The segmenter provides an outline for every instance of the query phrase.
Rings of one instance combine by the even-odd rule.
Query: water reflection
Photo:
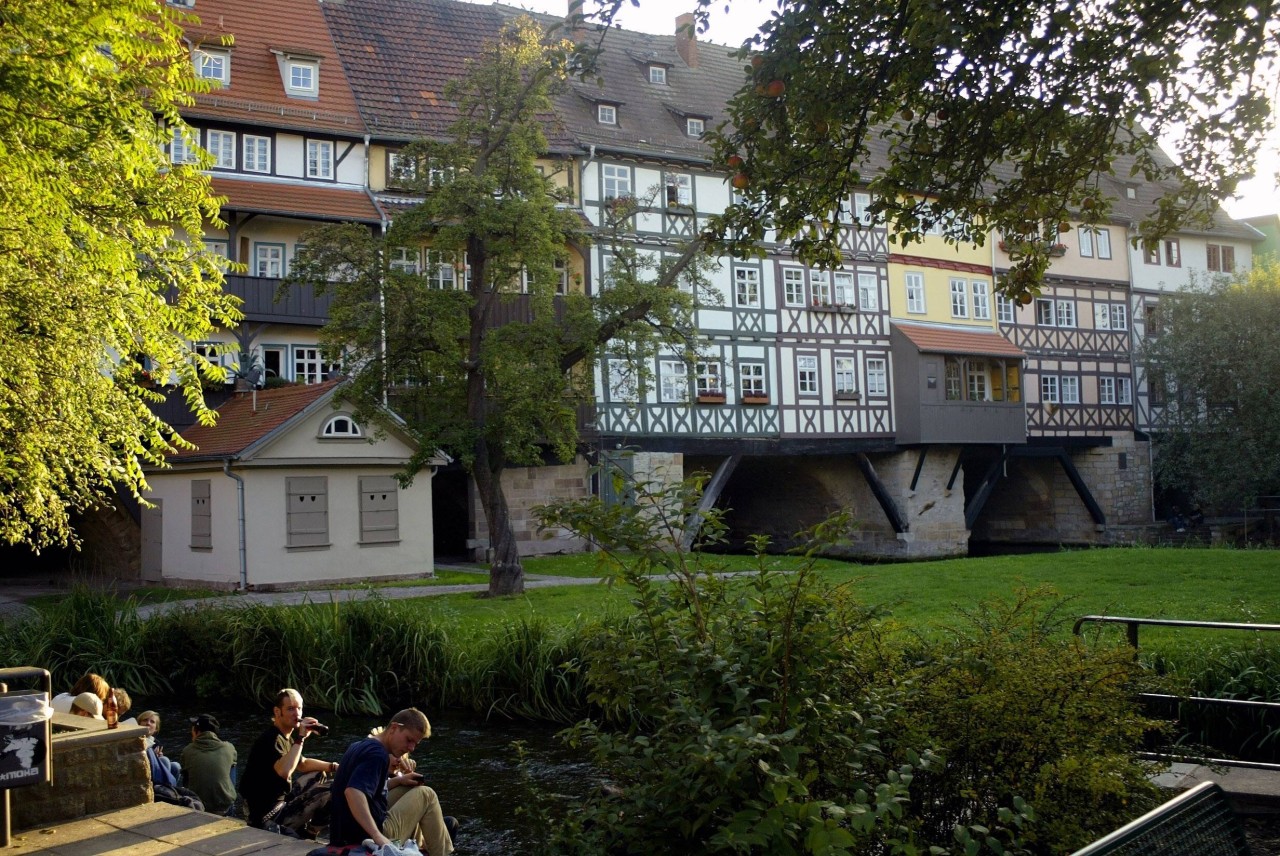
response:
[[[432,724],[433,737],[419,745],[414,757],[427,782],[438,792],[445,812],[457,816],[461,824],[460,842],[468,854],[507,854],[532,852],[534,837],[525,818],[516,817],[516,808],[528,801],[511,744],[518,739],[526,744],[526,772],[540,790],[567,804],[576,801],[599,784],[599,778],[581,753],[570,750],[554,739],[557,726],[498,721],[480,722],[468,715],[451,712],[427,712]],[[137,703],[133,713],[150,707],[160,713],[163,727],[157,738],[168,756],[176,760],[190,738],[190,718],[199,713],[213,713],[222,725],[220,737],[233,743],[238,751],[238,773],[245,765],[252,742],[270,723],[269,712],[212,707],[180,711],[165,702]],[[385,724],[386,717],[339,717],[309,708],[304,711],[332,728],[328,735],[308,738],[306,756],[338,761],[349,742],[365,737],[370,727]]]

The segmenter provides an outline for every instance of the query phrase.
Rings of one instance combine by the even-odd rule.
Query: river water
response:
[[[599,777],[581,752],[569,749],[554,737],[557,726],[496,720],[484,722],[464,713],[429,712],[433,736],[420,744],[414,756],[427,782],[436,790],[446,814],[457,816],[461,825],[458,845],[468,854],[517,854],[534,852],[529,820],[515,816],[515,808],[527,802],[528,796],[511,743],[518,740],[525,742],[525,773],[542,793],[550,795],[565,809],[599,784]],[[180,711],[168,703],[138,701],[130,712],[131,716],[150,707],[161,714],[161,732],[156,736],[166,755],[176,760],[190,739],[190,718],[199,713],[212,713],[223,727],[219,736],[237,747],[240,770],[245,765],[252,742],[270,725],[270,713],[208,707]],[[308,738],[306,756],[337,761],[349,743],[365,737],[372,726],[385,724],[387,717],[340,717],[308,708],[304,712],[331,726],[328,735]]]

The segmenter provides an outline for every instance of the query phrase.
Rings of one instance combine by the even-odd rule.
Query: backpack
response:
[[[184,787],[153,783],[154,801],[186,807],[199,811],[205,811],[204,805],[196,793]]]

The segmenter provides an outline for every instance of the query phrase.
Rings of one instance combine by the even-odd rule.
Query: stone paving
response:
[[[152,803],[60,824],[14,833],[5,854],[54,854],[58,856],[159,856],[164,853],[189,856],[303,856],[317,845],[313,842],[303,842],[249,827],[238,821],[163,803]]]

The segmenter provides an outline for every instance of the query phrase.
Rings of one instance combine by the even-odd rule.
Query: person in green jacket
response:
[[[208,813],[224,814],[237,796],[230,775],[237,762],[237,752],[232,744],[219,738],[217,733],[220,728],[217,718],[207,713],[192,718],[192,741],[181,753],[182,772],[185,785],[199,796]]]

